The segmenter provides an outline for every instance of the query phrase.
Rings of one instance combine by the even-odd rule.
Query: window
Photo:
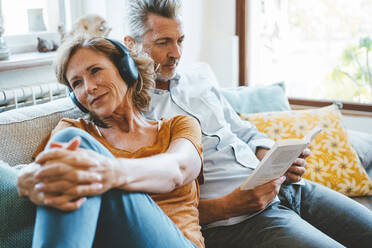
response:
[[[248,41],[250,45],[248,54],[249,60],[249,68],[248,72],[250,84],[267,84],[277,81],[285,80],[289,97],[329,100],[337,100],[358,103],[372,104],[372,28],[370,14],[372,10],[372,0],[314,0],[310,1],[294,0],[261,0],[252,2],[249,7],[249,26],[250,36]]]
[[[29,33],[36,32],[44,32],[48,31],[53,32],[57,32],[57,27],[59,23],[64,23],[64,15],[61,15],[58,10],[58,5],[59,1],[35,0],[20,0],[16,1],[12,0],[3,0],[3,16],[5,20],[6,20],[4,24],[5,28],[5,35],[16,35]]]
[[[51,39],[55,41],[59,41],[58,25],[63,24],[65,27],[68,23],[70,15],[65,10],[69,10],[71,0],[2,0],[0,8],[2,13],[3,19],[4,34],[6,42],[12,53],[20,53],[36,51],[37,37],[41,37],[45,39]]]

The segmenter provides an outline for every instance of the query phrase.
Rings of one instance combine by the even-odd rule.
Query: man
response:
[[[372,242],[372,212],[344,196],[319,185],[300,179],[305,171],[306,163],[304,159],[309,155],[309,151],[304,151],[301,158],[297,159],[284,176],[250,190],[240,190],[240,186],[273,144],[251,124],[240,119],[208,78],[194,73],[180,74],[176,71],[178,63],[181,58],[184,35],[182,28],[182,21],[179,14],[180,2],[176,0],[133,0],[128,2],[129,34],[123,40],[128,46],[139,45],[151,56],[158,65],[156,88],[153,94],[149,116],[157,119],[182,114],[190,115],[199,120],[203,134],[205,183],[201,185],[200,218],[207,247],[357,247],[369,247]]]

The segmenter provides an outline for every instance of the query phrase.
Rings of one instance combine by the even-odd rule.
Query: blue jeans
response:
[[[363,247],[371,247],[372,243],[372,212],[363,206],[351,199],[318,184],[307,181],[305,185],[283,185],[279,194],[280,202],[272,205],[259,214],[238,224],[229,226],[223,226],[202,230],[206,246],[215,248],[222,247],[237,248],[256,247],[265,247],[269,248],[278,247],[314,248]]]
[[[33,239],[33,247],[73,248],[104,247],[110,248],[121,247],[151,248],[158,247],[187,248],[196,246],[190,242],[148,195],[143,193],[131,193],[116,189],[113,189],[101,195],[93,197],[89,197],[85,203],[77,210],[68,212],[64,212],[53,208],[40,206],[37,207],[36,218]],[[63,142],[67,142],[76,136],[80,136],[82,140],[80,147],[93,150],[108,157],[114,156],[102,145],[85,131],[75,128],[67,128],[52,137],[51,141]]]

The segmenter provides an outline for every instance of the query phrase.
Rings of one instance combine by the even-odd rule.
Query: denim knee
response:
[[[90,136],[87,132],[81,129],[74,127],[69,127],[67,128],[62,130],[57,133],[51,137],[50,142],[68,142],[77,136],[83,137]]]
[[[81,129],[74,127],[69,127],[60,131],[51,138],[49,142],[59,142],[66,143],[70,141],[74,138],[78,136],[81,137],[81,141],[80,148],[83,148],[91,150],[99,153],[105,156],[110,157],[114,157],[109,150],[105,147],[96,139],[87,132]]]

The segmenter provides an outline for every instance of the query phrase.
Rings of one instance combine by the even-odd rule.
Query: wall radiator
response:
[[[38,85],[27,86],[16,88],[0,89],[0,113],[8,110],[22,107],[27,106],[39,104],[65,97],[69,94],[67,88],[63,85],[56,82],[51,82]]]

